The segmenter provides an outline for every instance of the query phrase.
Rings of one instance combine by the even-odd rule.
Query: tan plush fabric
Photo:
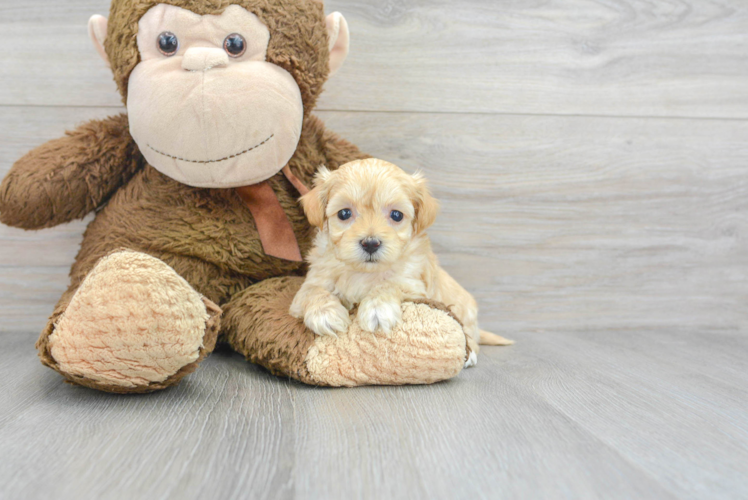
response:
[[[402,323],[389,334],[364,332],[355,322],[346,334],[338,336],[317,336],[305,359],[306,367],[311,378],[327,385],[338,386],[420,384],[438,382],[455,376],[462,370],[466,355],[466,337],[459,323],[446,312],[437,310],[426,304],[408,303],[403,304]]]
[[[187,282],[161,261],[144,254],[133,252],[118,252],[103,258],[85,280],[74,296],[49,339],[49,351],[62,371],[101,383],[129,387],[164,381],[182,368],[198,359],[210,316],[199,294],[192,289]]]
[[[291,74],[265,58],[269,41],[269,30],[255,15],[236,5],[231,5],[219,16],[202,16],[175,6],[162,4],[152,8],[140,20],[137,38],[141,59],[129,77],[127,103],[131,134],[150,165],[179,182],[195,187],[226,188],[256,184],[273,176],[285,166],[296,150],[303,122],[304,110],[299,87]],[[229,57],[223,47],[225,36],[240,32],[245,38],[245,52],[239,57]],[[156,47],[159,34],[168,31],[179,38],[179,50],[168,58]]]
[[[342,66],[343,62],[348,56],[350,39],[349,28],[346,20],[339,12],[335,12],[327,16],[326,21],[328,29],[330,58],[330,75],[333,75]]]

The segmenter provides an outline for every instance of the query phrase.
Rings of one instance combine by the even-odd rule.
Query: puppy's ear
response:
[[[314,188],[306,194],[300,198],[305,213],[309,221],[312,225],[322,229],[324,225],[327,200],[330,190],[330,183],[331,173],[327,168],[322,166],[316,175],[314,181]]]
[[[413,197],[413,201],[415,212],[414,226],[416,233],[420,233],[424,231],[434,223],[439,211],[439,206],[438,202],[431,194],[426,180],[422,173],[418,172],[413,175],[415,186],[415,191]]]
[[[300,198],[306,216],[310,223],[312,225],[321,229],[324,224],[326,206],[321,197],[321,187],[316,187]]]

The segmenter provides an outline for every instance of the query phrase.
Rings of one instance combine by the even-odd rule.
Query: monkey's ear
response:
[[[107,18],[100,15],[94,15],[89,19],[88,28],[89,36],[93,43],[95,48],[100,56],[109,67],[110,63],[104,47],[104,42],[106,38],[107,34],[108,21]]]
[[[326,20],[329,43],[330,61],[329,60],[330,77],[342,66],[349,52],[350,35],[347,22],[340,12],[334,12],[327,16]]]

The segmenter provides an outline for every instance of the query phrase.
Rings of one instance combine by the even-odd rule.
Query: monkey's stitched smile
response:
[[[174,159],[191,163],[205,164],[222,162],[231,159],[238,157],[258,148],[266,143],[271,140],[275,136],[272,133],[268,138],[256,145],[250,148],[240,152],[220,159],[210,160],[192,160],[183,158],[166,153],[158,150],[154,148],[149,144],[146,145],[155,152],[164,156]]]

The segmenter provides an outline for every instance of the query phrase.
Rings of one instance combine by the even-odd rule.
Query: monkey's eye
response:
[[[344,221],[350,219],[352,215],[352,211],[349,209],[343,209],[338,212],[338,218],[342,221]]]
[[[164,55],[168,57],[175,55],[179,47],[179,42],[177,37],[174,33],[170,32],[164,32],[159,35],[158,42],[158,48],[160,52]]]
[[[235,33],[230,35],[225,39],[224,44],[224,48],[229,55],[236,58],[244,54],[246,50],[246,43],[244,38],[240,35]]]
[[[392,210],[390,214],[391,219],[396,222],[400,222],[404,219],[404,214],[401,212],[396,210]]]

